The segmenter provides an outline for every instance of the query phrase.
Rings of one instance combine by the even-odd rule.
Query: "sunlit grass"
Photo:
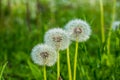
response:
[[[103,44],[105,41],[105,33],[104,29],[105,31],[104,26],[104,9],[103,4],[103,0],[99,0],[100,2],[100,10],[101,16],[100,14],[101,18],[101,30],[102,42]]]
[[[112,18],[111,23],[108,34],[107,45],[107,53],[110,54],[110,50],[111,40],[112,26],[113,22],[115,21],[115,17],[116,7],[116,0],[113,0],[113,4],[112,13]]]

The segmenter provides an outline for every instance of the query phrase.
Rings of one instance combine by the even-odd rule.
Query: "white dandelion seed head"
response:
[[[113,21],[112,28],[114,31],[120,28],[120,21],[115,21],[114,23]]]
[[[71,20],[70,23],[69,21],[67,25],[66,23],[65,29],[68,33],[70,37],[71,40],[76,41],[77,38],[79,42],[82,42],[88,40],[91,34],[91,30],[89,24],[86,22],[80,19],[74,19],[76,20]]]
[[[45,44],[39,44],[35,46],[32,50],[31,55],[32,59],[34,62],[35,63],[39,65],[44,66],[42,65],[50,66],[54,65],[57,60],[57,54],[55,50],[56,49],[54,49],[51,47]]]
[[[69,45],[70,44],[70,40],[68,34],[65,32],[66,31],[60,28],[55,28],[53,29],[52,29],[47,32],[46,33],[44,39],[45,43],[52,46],[57,50],[62,50],[66,49]]]

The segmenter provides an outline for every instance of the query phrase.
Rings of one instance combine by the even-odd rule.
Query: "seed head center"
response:
[[[57,36],[59,37],[53,37],[53,41],[57,42],[61,42],[62,38],[63,37]]]
[[[82,33],[82,29],[78,27],[74,29],[74,33],[77,34],[78,34]]]
[[[49,57],[49,56],[48,52],[43,52],[39,55],[44,59],[45,59]]]

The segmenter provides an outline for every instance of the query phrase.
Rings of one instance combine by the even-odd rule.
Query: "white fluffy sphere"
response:
[[[63,29],[59,28],[56,28],[52,29],[47,32],[46,33],[44,39],[45,43],[51,46],[57,50],[62,50],[66,49],[69,45],[70,44],[70,40],[68,35]]]
[[[90,27],[88,23],[80,19],[74,19],[76,20],[71,20],[70,23],[69,21],[67,25],[66,23],[65,29],[68,33],[70,37],[71,40],[76,41],[77,38],[79,42],[83,42],[89,39],[90,35],[91,35],[91,31]]]
[[[56,49],[54,49],[51,47],[45,44],[39,44],[35,46],[32,50],[31,55],[32,59],[34,62],[35,63],[42,66],[45,65],[50,66],[54,65],[57,60],[57,54],[55,50]]]

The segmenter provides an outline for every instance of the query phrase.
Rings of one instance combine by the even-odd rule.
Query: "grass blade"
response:
[[[8,62],[6,62],[3,66],[0,73],[0,80],[2,80],[2,76],[5,69],[5,67],[6,67]]]

